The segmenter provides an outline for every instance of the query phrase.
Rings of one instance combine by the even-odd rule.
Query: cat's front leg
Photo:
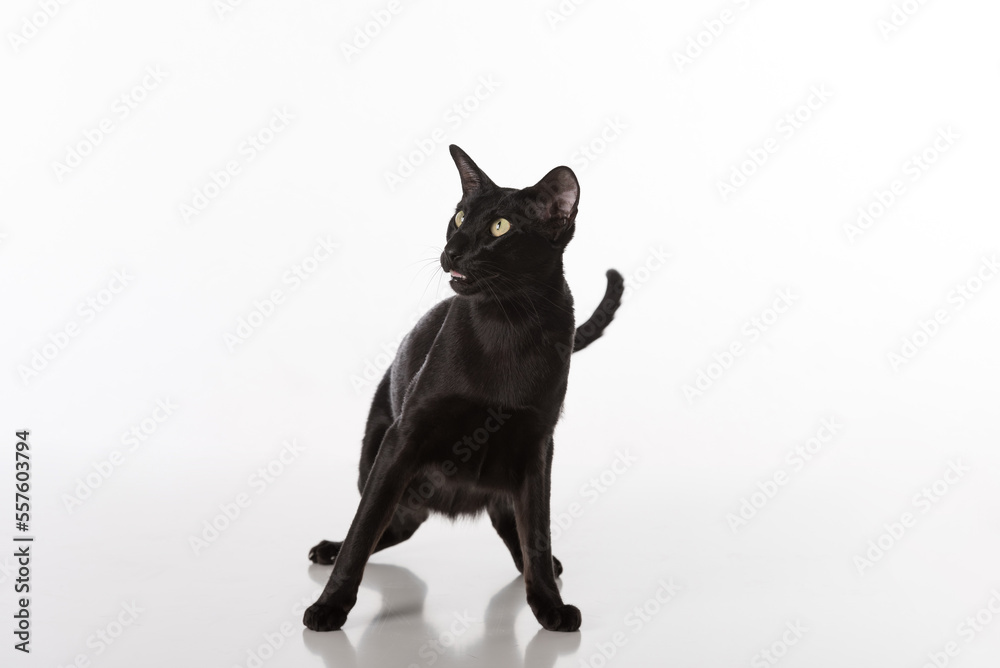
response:
[[[405,488],[412,476],[412,463],[407,460],[407,441],[394,424],[386,433],[362,494],[358,509],[334,562],[334,568],[329,580],[318,600],[305,611],[303,622],[310,630],[327,631],[340,629],[354,605],[366,563],[381,536],[390,522]]]
[[[539,623],[547,630],[569,632],[578,630],[581,624],[581,613],[575,606],[564,604],[555,580],[556,576],[551,548],[550,527],[550,475],[553,440],[549,437],[543,446],[547,449],[543,462],[533,470],[529,469],[515,498],[515,510],[517,529],[521,544],[527,601]]]

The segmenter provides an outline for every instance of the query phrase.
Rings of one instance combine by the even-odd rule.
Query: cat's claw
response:
[[[308,556],[309,560],[318,564],[328,565],[333,564],[340,549],[342,543],[331,541],[323,540],[310,549]]]
[[[311,630],[322,632],[337,630],[341,629],[347,618],[347,612],[336,606],[325,604],[317,603],[311,605],[305,612],[303,618],[304,625]]]
[[[581,625],[582,619],[581,613],[579,609],[572,605],[566,604],[543,611],[539,611],[536,617],[541,625],[546,629],[550,631],[563,632],[573,632],[578,631]]]

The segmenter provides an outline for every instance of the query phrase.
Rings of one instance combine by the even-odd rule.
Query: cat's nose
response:
[[[458,253],[452,249],[445,249],[441,254],[440,259],[440,263],[444,271],[447,272],[452,270],[456,259],[460,257]]]
[[[445,248],[441,255],[441,268],[446,271],[450,271],[455,268],[455,262],[462,256],[461,253],[453,248]]]
[[[467,241],[461,234],[455,234],[448,240],[442,253],[441,260],[442,266],[445,271],[449,271],[455,268],[455,264],[463,257],[463,253],[466,247]]]
[[[453,238],[446,246],[442,254],[441,261],[443,269],[447,271],[454,269],[456,264],[463,255],[464,245],[456,243]]]

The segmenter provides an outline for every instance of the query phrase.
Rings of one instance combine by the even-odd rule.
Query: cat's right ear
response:
[[[492,181],[488,177],[461,148],[453,144],[449,146],[449,150],[458,169],[461,181],[463,193],[463,198],[469,195],[493,185]]]

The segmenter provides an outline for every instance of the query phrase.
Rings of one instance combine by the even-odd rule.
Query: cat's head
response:
[[[522,288],[529,289],[553,280],[557,272],[561,278],[563,249],[573,236],[579,199],[579,184],[572,170],[564,166],[556,167],[534,185],[520,190],[496,186],[462,149],[452,144],[450,150],[461,179],[462,197],[448,223],[447,243],[440,259],[442,268],[451,275],[451,286],[460,295],[478,294],[488,290],[498,295]]]

